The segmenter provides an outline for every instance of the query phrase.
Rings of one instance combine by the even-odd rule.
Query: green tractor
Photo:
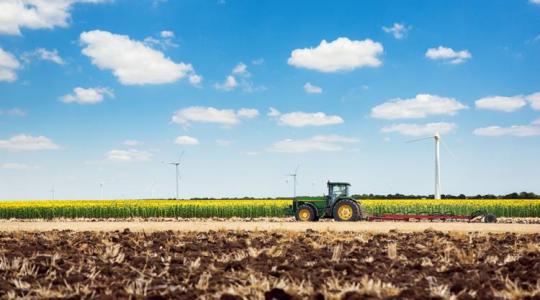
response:
[[[317,221],[321,218],[333,218],[337,221],[357,221],[363,218],[360,203],[353,199],[349,195],[349,183],[339,182],[332,182],[328,181],[328,195],[321,197],[295,197],[293,200],[293,204],[287,208],[287,214],[295,216],[296,220],[301,221]]]

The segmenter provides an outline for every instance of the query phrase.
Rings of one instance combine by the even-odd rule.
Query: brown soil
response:
[[[525,298],[540,299],[540,234],[443,233],[429,230],[419,233],[320,232],[309,230],[303,232],[227,231],[187,232],[159,231],[150,233],[126,231],[96,232],[90,231],[0,232],[0,298],[30,297],[35,298],[94,298],[109,299],[130,297],[156,299],[170,298],[187,299],[353,299],[379,298],[396,299],[410,298],[461,299]]]

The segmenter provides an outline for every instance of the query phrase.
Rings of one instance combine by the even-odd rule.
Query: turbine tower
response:
[[[441,137],[439,133],[438,132],[431,136],[407,141],[407,143],[410,143],[424,140],[433,138],[435,142],[435,176],[434,195],[434,199],[441,199],[441,189],[440,162],[440,147]]]
[[[184,151],[182,151],[179,157],[178,161],[170,162],[167,164],[174,165],[175,167],[175,171],[176,177],[175,175],[176,187],[176,197],[175,199],[179,200],[179,167],[181,163],[182,156],[184,155]]]
[[[296,169],[295,169],[294,173],[286,175],[293,178],[293,197],[296,198],[296,194],[297,180],[297,173],[300,165],[297,165]]]

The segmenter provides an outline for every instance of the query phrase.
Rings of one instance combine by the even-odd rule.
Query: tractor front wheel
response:
[[[340,201],[334,206],[333,211],[333,216],[336,221],[358,221],[361,217],[361,213],[359,205],[355,201],[346,199]]]
[[[295,214],[295,217],[297,221],[316,221],[317,217],[315,209],[310,205],[302,205],[300,206],[299,206]]]

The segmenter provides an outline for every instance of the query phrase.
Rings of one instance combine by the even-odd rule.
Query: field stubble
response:
[[[197,299],[321,299],[408,298],[479,299],[540,297],[540,236],[536,234],[443,233],[429,230],[419,233],[320,232],[309,230],[303,232],[227,231],[187,232],[160,231],[151,233],[126,231],[102,232],[51,231],[45,232],[0,232],[0,298],[29,297],[83,297],[124,298],[131,297]]]

